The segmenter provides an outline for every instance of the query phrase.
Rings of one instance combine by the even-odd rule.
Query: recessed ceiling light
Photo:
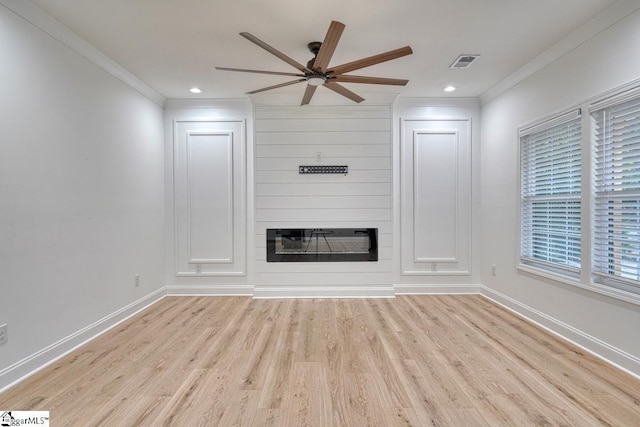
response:
[[[446,92],[452,92],[456,90],[456,87],[452,85],[449,85],[444,88],[445,93]]]
[[[196,87],[194,87],[190,89],[190,91],[191,93],[198,94],[202,92],[202,90]]]

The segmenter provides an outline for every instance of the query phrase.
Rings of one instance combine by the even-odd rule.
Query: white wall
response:
[[[554,112],[576,105],[611,89],[640,78],[640,57],[636,54],[640,40],[640,11],[636,11],[541,70],[482,107],[482,171],[481,175],[482,195],[482,282],[488,289],[487,294],[524,314],[605,356],[626,368],[640,374],[640,340],[637,335],[640,324],[640,306],[617,300],[569,285],[517,271],[517,236],[519,232],[518,209],[519,200],[517,135],[516,130],[519,126]],[[496,276],[491,273],[491,264],[496,264]]]
[[[167,103],[165,115],[166,199],[166,281],[169,294],[246,294],[258,297],[331,296],[392,296],[396,292],[405,293],[428,292],[477,292],[480,272],[478,199],[479,191],[479,105],[477,100],[441,101],[414,99],[392,107],[390,103],[374,105],[312,105],[302,108],[288,104],[251,106],[247,100],[172,100]],[[239,122],[246,122],[246,237],[245,248],[247,256],[246,271],[223,265],[198,265],[184,262],[180,242],[189,241],[188,233],[200,233],[192,223],[181,224],[180,201],[186,198],[185,186],[181,184],[180,171],[189,167],[180,164],[181,130],[185,124],[211,125],[220,130],[234,127]],[[460,171],[451,182],[439,177],[427,185],[433,188],[454,188],[460,208],[453,234],[442,237],[447,241],[456,240],[461,257],[454,264],[440,261],[434,274],[431,261],[425,273],[401,275],[399,244],[412,236],[401,238],[400,193],[400,122],[416,118],[431,120],[431,125],[449,127],[458,122],[464,134],[450,166]],[[375,262],[347,263],[266,263],[266,228],[374,227],[379,229],[379,260]],[[304,165],[348,165],[348,175],[299,175],[297,166]],[[220,242],[209,241],[212,250]],[[243,244],[242,240],[235,239],[236,248]],[[242,221],[242,212],[238,212],[237,220]],[[422,201],[435,206],[433,200]]]
[[[91,325],[151,295],[160,295],[164,286],[163,219],[163,135],[161,107],[0,4],[0,182],[0,324],[8,324],[9,342],[0,348],[0,388],[34,367],[25,361],[46,347],[73,336],[87,339],[79,330],[91,334]],[[140,285],[135,287],[134,274],[140,274]]]
[[[254,289],[251,277],[253,264],[245,262],[253,249],[247,244],[253,225],[253,137],[252,105],[246,100],[169,100],[165,106],[165,225],[166,253],[165,278],[169,295],[199,294],[204,295],[251,295]],[[191,131],[202,134],[204,129],[222,136],[232,144],[233,167],[229,168],[219,167],[226,170],[230,179],[225,181],[225,186],[231,185],[233,194],[220,201],[220,194],[226,194],[226,188],[219,188],[222,181],[209,173],[209,167],[197,169],[196,159],[190,157],[185,135]],[[207,261],[200,263],[189,259],[187,246],[193,246],[194,238],[200,242],[200,251],[211,254],[228,254],[229,262]],[[224,221],[232,223],[226,233],[218,228],[222,221],[219,217],[222,213]],[[187,216],[188,206],[195,203],[200,206],[198,214],[193,208]],[[215,238],[216,228],[225,238]],[[221,159],[211,159],[210,166]],[[224,215],[227,211],[232,218]],[[191,152],[191,156],[199,154]]]
[[[480,219],[479,215],[480,137],[480,113],[479,102],[475,99],[437,99],[407,98],[398,100],[394,105],[394,198],[395,229],[394,260],[396,264],[394,281],[396,293],[477,293],[480,281]],[[446,150],[441,153],[435,146],[421,160],[414,156],[422,134],[427,135],[443,134],[455,137],[455,151],[451,157],[448,144],[443,146]],[[419,256],[417,242],[429,242],[431,255]],[[447,215],[452,219],[446,227],[428,226],[442,221]],[[433,174],[435,162],[445,166],[441,173]],[[419,211],[413,206],[423,206]],[[427,163],[420,166],[419,161]],[[423,172],[417,171],[422,166]],[[446,196],[441,199],[438,194]]]

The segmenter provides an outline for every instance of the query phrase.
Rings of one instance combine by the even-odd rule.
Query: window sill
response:
[[[570,285],[575,286],[583,286],[578,279],[570,276],[557,273],[541,268],[525,264],[519,264],[517,267],[518,270],[522,271],[539,276],[559,282]]]
[[[523,264],[519,264],[516,269],[533,275],[543,277],[558,282],[583,289],[592,292],[640,306],[640,295],[620,290],[607,286],[592,282],[587,285],[572,277],[548,271],[528,265]]]

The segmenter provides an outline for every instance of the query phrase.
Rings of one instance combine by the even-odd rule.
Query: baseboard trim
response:
[[[640,359],[613,346],[556,319],[485,286],[480,286],[480,294],[485,298],[501,306],[522,318],[575,345],[636,378],[640,379]]]
[[[300,286],[288,286],[284,287],[264,286],[256,286],[253,295],[255,299],[306,298],[392,298],[395,296],[393,287],[388,286],[350,287],[339,287],[334,288],[328,287]]]
[[[254,287],[250,285],[167,285],[166,290],[168,296],[252,296],[254,291]]]
[[[396,284],[394,286],[396,295],[433,295],[444,294],[448,295],[459,294],[476,294],[480,293],[480,285],[466,284],[440,284],[436,285],[428,284]]]
[[[66,337],[55,343],[0,371],[0,393],[37,372],[114,327],[160,300],[166,296],[166,288],[162,287],[125,307]]]

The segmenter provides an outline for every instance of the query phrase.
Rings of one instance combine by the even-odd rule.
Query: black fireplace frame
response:
[[[308,228],[306,229],[266,229],[266,254],[267,262],[374,262],[378,261],[378,228]],[[323,239],[337,233],[340,235],[347,235],[352,232],[354,236],[363,235],[369,236],[369,247],[368,252],[338,252],[324,253],[311,252],[288,254],[277,253],[276,248],[276,240],[277,236],[287,235],[287,238],[294,240],[299,238],[301,244],[305,242],[304,238],[312,238],[319,239],[321,235]]]

